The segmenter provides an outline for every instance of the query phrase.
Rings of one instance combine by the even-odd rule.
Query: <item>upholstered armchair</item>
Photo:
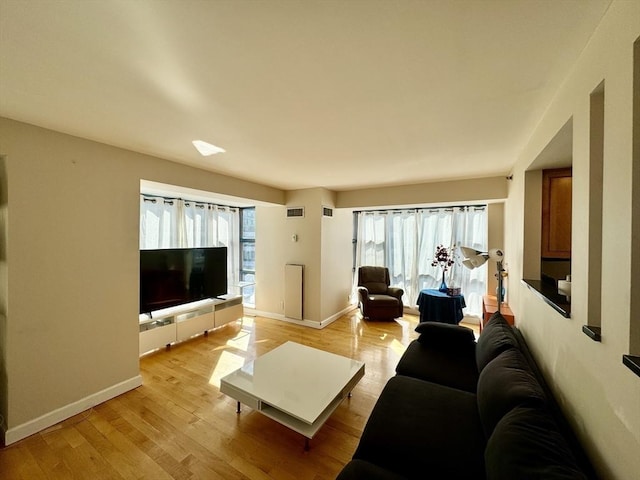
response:
[[[395,287],[390,287],[390,278],[389,271],[386,267],[370,266],[363,266],[358,268],[358,281],[359,307],[364,318],[370,320],[391,320],[403,316],[403,306],[402,297],[404,293],[403,289]]]

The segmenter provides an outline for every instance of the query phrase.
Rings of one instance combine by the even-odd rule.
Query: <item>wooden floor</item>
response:
[[[413,330],[419,318],[408,315],[394,322],[364,322],[355,311],[321,330],[264,318],[247,316],[218,330],[141,358],[142,386],[28,438],[0,450],[0,478],[5,479],[257,479],[308,480],[333,479],[352,456],[366,421],[383,386],[394,373],[395,366],[408,343],[418,335]],[[310,450],[305,451],[303,437],[246,406],[236,415],[236,401],[219,392],[220,377],[289,340],[366,362],[365,376],[312,440]]]

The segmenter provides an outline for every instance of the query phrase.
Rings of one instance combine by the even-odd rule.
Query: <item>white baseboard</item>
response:
[[[270,312],[261,311],[253,309],[245,308],[245,315],[259,316],[274,319],[312,328],[321,329],[329,325],[345,314],[357,308],[357,305],[350,305],[338,313],[337,313],[321,321],[317,321],[305,319],[301,320],[289,318],[283,315]]]
[[[41,431],[88,409],[142,385],[142,377],[139,375],[136,376],[100,391],[34,419],[13,428],[8,429],[4,434],[4,445],[9,445]]]
[[[358,308],[358,306],[356,305],[349,305],[349,306],[345,308],[341,311],[335,314],[320,322],[321,327],[319,328],[323,328],[329,325],[344,315]]]

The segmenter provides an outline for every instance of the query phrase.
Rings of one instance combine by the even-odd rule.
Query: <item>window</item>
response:
[[[442,280],[442,272],[439,267],[431,266],[437,246],[465,246],[486,252],[488,237],[488,225],[487,210],[485,206],[457,206],[457,207],[355,212],[354,257],[354,282],[357,277],[357,268],[362,265],[386,266],[389,270],[392,285],[404,288],[403,304],[415,307],[419,291],[426,288],[438,288]],[[487,265],[473,270],[465,269],[459,261],[447,273],[446,281],[449,286],[462,288],[467,306],[466,314],[482,316],[482,297],[486,292]]]
[[[228,247],[227,262],[228,285],[232,288],[239,284],[239,260],[240,254],[239,233],[239,208],[175,198],[166,198],[142,194],[140,198],[140,249],[174,248],[215,247]]]
[[[241,290],[243,297],[243,304],[254,307],[255,303],[255,239],[256,235],[255,222],[255,207],[240,209],[240,280]]]

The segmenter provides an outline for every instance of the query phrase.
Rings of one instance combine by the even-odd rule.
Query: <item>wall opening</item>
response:
[[[640,37],[634,42],[633,51],[633,97],[632,138],[632,216],[631,260],[630,299],[630,316],[629,349],[630,354],[623,357],[624,363],[640,376],[640,295],[634,295],[633,292],[637,292],[640,287]]]
[[[587,275],[587,323],[582,330],[591,338],[596,341],[600,341],[602,333],[601,326],[602,252],[603,197],[604,134],[605,115],[605,85],[603,80],[590,95],[589,167],[588,244]]]
[[[562,315],[568,318],[571,313],[571,292],[560,288],[571,277],[572,205],[573,121],[571,117],[556,134],[531,164],[525,173],[525,207],[523,269],[523,282],[549,305]]]

